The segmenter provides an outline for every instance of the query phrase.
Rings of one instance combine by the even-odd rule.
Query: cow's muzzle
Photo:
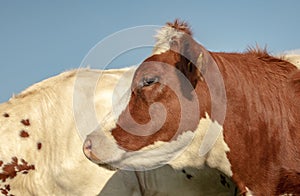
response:
[[[83,151],[86,157],[90,160],[95,163],[99,163],[101,162],[99,158],[97,158],[97,157],[92,151],[92,141],[90,139],[86,139],[83,145]]]

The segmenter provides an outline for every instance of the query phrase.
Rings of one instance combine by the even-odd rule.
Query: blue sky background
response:
[[[57,1],[31,1],[1,0],[0,5],[0,64],[1,68],[0,75],[0,103],[8,100],[13,93],[18,93],[34,83],[67,70],[78,67],[85,56],[92,47],[107,36],[126,28],[142,25],[163,25],[168,21],[178,18],[188,21],[194,31],[194,37],[208,49],[214,51],[242,52],[249,46],[259,45],[263,47],[267,44],[269,52],[276,54],[286,51],[300,48],[300,0],[276,0],[270,1],[255,0],[247,1],[243,0],[237,1],[230,0],[222,1],[211,0],[203,1],[176,0],[168,1],[113,1]],[[114,62],[121,67],[139,63],[142,59],[146,58],[151,50],[141,50],[132,55],[125,55],[120,61]]]

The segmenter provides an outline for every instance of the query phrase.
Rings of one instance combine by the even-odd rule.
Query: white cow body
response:
[[[105,183],[114,172],[101,168],[87,160],[82,151],[82,142],[76,130],[76,126],[72,112],[73,94],[74,83],[76,76],[76,71],[69,71],[34,85],[19,95],[0,105],[0,130],[1,136],[0,159],[2,162],[0,169],[0,176],[2,175],[0,186],[1,190],[6,190],[9,194],[20,195],[94,195],[100,192]],[[27,170],[24,174],[16,168],[16,177],[10,178],[4,176],[11,175],[4,168],[12,164],[13,157],[17,158],[20,165],[22,159],[35,167]],[[81,70],[80,72],[89,77],[93,76],[98,77],[101,71]],[[22,130],[28,133],[28,137],[21,137],[20,135]],[[20,122],[28,119],[31,125],[25,125]],[[114,78],[108,74],[107,76],[110,81]],[[82,118],[82,120],[88,121],[88,119]]]

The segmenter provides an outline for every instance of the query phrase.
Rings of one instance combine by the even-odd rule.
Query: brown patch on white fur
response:
[[[35,166],[33,165],[29,165],[28,162],[23,159],[20,159],[20,162],[17,157],[11,157],[12,161],[9,163],[4,164],[3,161],[0,161],[0,170],[1,168],[2,172],[0,172],[0,180],[3,182],[7,182],[6,181],[14,178],[19,174],[29,174],[27,173],[31,170],[35,170]],[[0,187],[0,190],[3,195],[12,196],[14,195],[10,194],[10,184],[4,184],[2,183],[2,187]]]
[[[30,126],[30,123],[29,119],[23,119],[22,118],[21,123],[26,126]]]
[[[41,150],[42,146],[42,144],[43,143],[39,142],[37,144],[37,149],[40,150]]]
[[[9,184],[5,184],[4,187],[0,187],[0,190],[3,195],[8,196],[15,196],[13,194],[9,194],[9,193],[11,189],[10,190],[10,185]]]
[[[35,166],[34,165],[30,165],[23,159],[20,160],[20,163],[17,157],[12,157],[12,161],[3,165],[3,164],[0,166],[2,170],[2,171],[0,174],[0,179],[2,182],[6,182],[7,179],[12,179],[18,175],[18,173],[21,173],[26,174],[31,170],[35,170]]]
[[[27,131],[23,130],[21,130],[20,133],[20,137],[26,138],[29,137],[29,133]]]

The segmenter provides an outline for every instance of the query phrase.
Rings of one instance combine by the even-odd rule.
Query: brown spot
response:
[[[11,189],[10,190],[10,185],[9,184],[5,184],[3,188],[1,186],[0,190],[3,195],[8,196],[15,196],[11,194],[9,194],[9,192]]]
[[[20,137],[27,138],[25,137],[29,137],[29,133],[23,130],[20,132]]]
[[[7,118],[10,116],[8,113],[4,113],[3,115],[6,119]]]
[[[6,190],[10,191],[10,185],[8,184],[6,184],[5,187]]]
[[[42,144],[43,143],[39,142],[37,144],[37,148],[39,151],[42,147]]]
[[[0,161],[0,168],[2,166],[3,162],[4,161]]]
[[[8,191],[2,188],[0,189],[2,194],[4,195],[8,195]]]
[[[25,119],[21,120],[21,123],[26,126],[29,126],[30,124],[30,123],[29,119]]]
[[[2,191],[0,193],[3,193],[0,195],[11,196],[15,196],[11,194],[9,194],[10,188],[10,186],[8,185],[4,185],[4,187],[0,187],[0,191]]]
[[[18,170],[19,172],[22,171],[28,171],[29,169],[33,169],[34,171],[35,167],[36,166],[32,165],[28,166],[28,162],[27,162],[23,159],[21,159],[22,164],[17,165]]]
[[[18,173],[29,172],[29,170],[35,170],[35,166],[33,165],[28,165],[28,161],[27,163],[24,159],[21,159],[21,163],[20,164],[17,157],[12,157],[12,161],[11,162],[6,164],[3,166],[2,167],[2,171],[0,174],[0,181],[1,179],[3,183],[4,182],[8,179],[13,179]]]

